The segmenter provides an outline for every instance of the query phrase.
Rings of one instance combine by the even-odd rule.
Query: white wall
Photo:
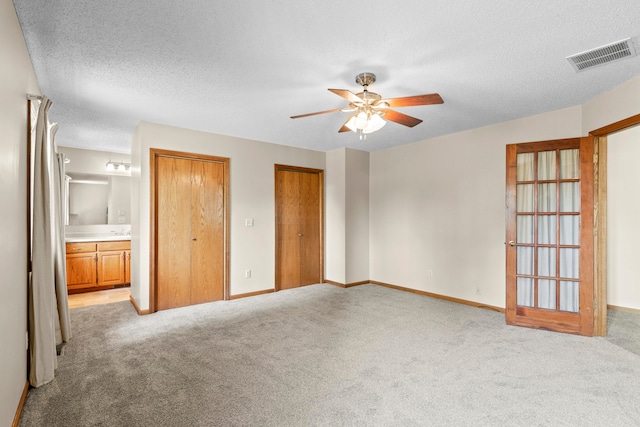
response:
[[[68,147],[58,146],[57,151],[65,154],[70,159],[70,163],[66,164],[65,169],[69,173],[98,174],[120,176],[127,176],[131,174],[127,172],[119,172],[115,171],[107,173],[106,168],[106,163],[111,160],[119,162],[129,163],[131,156],[127,154],[109,152],[93,150],[80,149]],[[52,108],[54,110],[55,104]]]
[[[0,68],[0,127],[2,134],[0,146],[0,220],[2,227],[2,243],[0,247],[0,269],[2,276],[0,288],[0,425],[8,427],[12,424],[27,377],[25,334],[27,330],[27,217],[26,201],[27,197],[27,93],[40,94],[34,72],[11,0],[0,0],[0,63],[4,64]]]
[[[505,176],[505,144],[584,136],[588,132],[640,113],[640,76],[582,105],[437,138],[377,152],[371,153],[370,258],[370,279],[501,307],[505,306],[504,218]],[[608,287],[614,301],[625,292],[614,283]],[[635,294],[619,301],[620,306],[638,306]],[[638,233],[638,224],[630,229]],[[433,270],[433,278],[428,277],[429,270]]]
[[[133,181],[132,228],[132,295],[142,311],[149,307],[149,208],[150,178],[149,174],[150,148],[155,148],[211,155],[230,158],[230,294],[235,295],[274,288],[275,270],[275,216],[274,193],[274,164],[280,164],[325,169],[325,152],[314,151],[161,125],[143,122],[136,129],[132,142],[132,175]],[[244,218],[254,218],[254,227],[244,227]],[[252,269],[252,277],[247,279],[243,276],[246,269]]]
[[[369,153],[352,149],[342,148],[326,153],[326,202],[325,217],[326,221],[325,274],[325,279],[344,284],[369,280]]]
[[[581,107],[578,106],[494,125],[371,153],[370,254],[370,278],[377,281],[501,307],[505,307],[505,148],[506,144],[581,136]],[[433,277],[428,276],[431,269]]]
[[[345,252],[346,272],[346,284],[370,280],[369,273],[369,199],[370,153],[346,148],[345,167],[345,185],[346,207],[345,217],[346,227],[346,248]]]
[[[346,148],[341,148],[326,153],[325,190],[325,264],[325,279],[343,284],[347,283],[346,268],[346,185],[346,171],[345,167],[346,157]]]
[[[638,259],[638,245],[640,241],[640,198],[637,193],[640,186],[640,168],[638,168],[638,159],[640,159],[640,125],[631,129],[610,135],[608,139],[607,183],[607,205],[608,261],[608,273],[607,304],[636,309],[640,309],[640,263]]]

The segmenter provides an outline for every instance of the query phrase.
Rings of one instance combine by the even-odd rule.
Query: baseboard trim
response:
[[[19,423],[28,392],[29,388],[29,384],[28,380],[27,380],[20,399],[12,425],[12,427],[16,427],[20,424]]]
[[[505,309],[503,308],[493,306],[472,301],[451,297],[433,293],[424,291],[417,290],[400,286],[385,283],[376,281],[370,281],[369,283],[394,289],[430,297],[447,301],[470,306],[478,308],[481,308],[499,312],[501,313],[505,313]]]
[[[344,284],[339,282],[328,280],[325,279],[323,282],[331,285],[343,288],[348,288],[371,283],[369,280],[357,282],[350,283],[348,284]]]
[[[151,312],[149,309],[145,310],[141,310],[133,297],[134,296],[130,296],[129,300],[134,307],[138,315],[147,315],[151,313]]]
[[[232,295],[228,298],[231,300],[234,300],[249,297],[261,295],[275,292],[275,290],[273,289],[267,289],[265,290],[264,290],[252,292],[240,294]]]
[[[612,305],[607,305],[607,308],[610,310],[625,312],[640,315],[640,310],[638,309],[624,307]]]

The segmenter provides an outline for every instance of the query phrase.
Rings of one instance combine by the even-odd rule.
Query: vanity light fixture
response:
[[[106,170],[109,171],[117,171],[123,172],[127,171],[131,168],[129,163],[121,162],[115,162],[110,160],[110,161],[106,163]]]

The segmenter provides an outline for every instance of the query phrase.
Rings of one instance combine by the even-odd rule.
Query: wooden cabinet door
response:
[[[129,250],[125,251],[125,283],[131,283],[131,252],[132,251]]]
[[[276,192],[276,290],[293,288],[322,282],[323,268],[323,171],[319,170],[276,165],[275,185]]]
[[[111,251],[107,252],[98,252],[98,286],[120,285],[125,283],[125,251]]]
[[[87,253],[68,253],[66,256],[67,286],[69,290],[93,287],[97,286],[97,256],[95,252],[89,252]]]

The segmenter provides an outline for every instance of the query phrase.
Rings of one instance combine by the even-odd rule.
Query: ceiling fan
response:
[[[417,118],[405,115],[390,108],[439,104],[444,102],[438,93],[404,97],[383,99],[379,94],[368,91],[368,86],[376,82],[376,77],[373,73],[365,72],[357,75],[354,81],[364,87],[362,92],[355,94],[348,90],[338,89],[327,89],[349,101],[349,106],[341,109],[335,109],[299,115],[290,117],[293,119],[336,112],[348,112],[352,113],[338,132],[352,131],[358,133],[361,139],[366,139],[366,135],[382,128],[386,123],[385,119],[412,128],[423,121]]]

